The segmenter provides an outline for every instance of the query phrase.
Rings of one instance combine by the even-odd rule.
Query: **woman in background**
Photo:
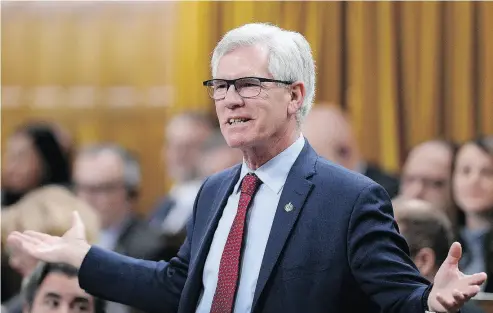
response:
[[[484,292],[493,292],[493,169],[493,136],[467,141],[459,150],[456,157],[453,180],[453,191],[456,203],[463,212],[465,217],[465,223],[460,232],[460,240],[464,249],[464,254],[460,264],[462,271],[467,274],[478,272],[486,272],[489,278],[483,287]]]
[[[2,209],[17,202],[27,193],[35,188],[50,184],[56,184],[68,186],[71,180],[71,168],[69,150],[66,142],[61,139],[66,138],[56,125],[48,123],[36,122],[38,123],[29,123],[20,127],[8,138],[5,151],[4,162],[2,169],[2,200],[1,198]]]
[[[38,263],[36,259],[24,255],[20,255],[17,251],[4,251],[7,235],[13,231],[17,231],[22,232],[26,230],[30,230],[47,233],[56,236],[62,236],[72,225],[72,221],[73,211],[78,211],[86,227],[86,235],[89,242],[96,243],[100,228],[100,223],[99,218],[95,210],[79,199],[66,188],[61,186],[49,185],[37,189],[27,194],[15,204],[2,211],[1,227],[2,239],[1,245],[2,251],[2,263],[8,263],[10,267],[19,273],[22,278],[27,277],[35,268]],[[22,309],[18,294],[6,302],[2,303],[9,313],[21,313]]]

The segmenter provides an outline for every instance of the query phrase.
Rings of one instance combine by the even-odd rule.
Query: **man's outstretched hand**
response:
[[[22,233],[18,232],[12,232],[7,239],[7,244],[9,249],[15,249],[18,253],[22,253],[46,262],[58,262],[67,263],[79,268],[90,247],[86,240],[85,233],[85,227],[78,213],[74,211],[72,226],[62,237],[55,236],[33,231],[26,231]]]
[[[434,285],[430,293],[428,300],[428,307],[430,311],[437,312],[457,312],[466,302],[477,294],[480,290],[480,286],[486,281],[487,277],[486,273],[478,273],[471,275],[466,275],[459,271],[458,265],[462,254],[462,249],[460,244],[456,242],[451,245],[447,258],[440,267],[434,279]]]

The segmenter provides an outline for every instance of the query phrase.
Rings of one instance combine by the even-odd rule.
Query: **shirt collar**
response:
[[[464,239],[469,241],[471,243],[469,244],[474,244],[476,242],[481,242],[482,239],[483,241],[485,237],[489,230],[489,228],[484,228],[476,230],[472,230],[464,227],[461,232]]]
[[[234,188],[236,194],[237,192],[238,194],[241,181],[248,173],[253,173],[270,189],[277,194],[281,192],[291,168],[304,147],[305,140],[302,134],[293,144],[276,156],[260,167],[256,170],[251,170],[244,160],[243,162],[240,177]]]
[[[357,165],[355,169],[356,172],[361,174],[365,174],[368,169],[368,166],[366,162],[362,161],[360,161]]]
[[[131,221],[131,217],[129,213],[120,224],[113,225],[105,229],[102,229],[101,232],[107,235],[119,236]]]

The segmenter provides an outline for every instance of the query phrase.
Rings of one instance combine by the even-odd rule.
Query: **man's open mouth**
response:
[[[244,123],[250,121],[250,119],[246,118],[232,118],[228,120],[228,124],[230,125],[234,125]]]

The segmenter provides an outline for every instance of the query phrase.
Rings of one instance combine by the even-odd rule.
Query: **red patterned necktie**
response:
[[[222,255],[220,263],[217,286],[215,292],[210,313],[231,313],[233,309],[238,281],[240,267],[241,251],[247,210],[253,197],[261,183],[260,179],[254,174],[247,174],[244,178],[241,185],[241,194],[236,215],[230,230]]]

